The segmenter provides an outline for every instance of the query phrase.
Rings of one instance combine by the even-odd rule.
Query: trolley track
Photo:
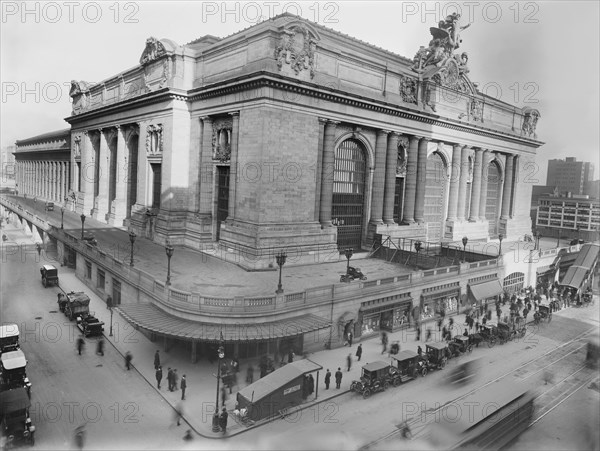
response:
[[[432,421],[427,418],[432,418],[449,404],[459,401],[478,391],[483,389],[504,378],[511,375],[522,380],[528,379],[545,370],[547,373],[549,368],[564,360],[572,358],[586,346],[579,343],[596,329],[592,327],[582,332],[570,340],[521,365],[514,369],[509,371],[482,385],[472,389],[451,401],[436,408],[427,409],[418,413],[409,420],[405,420],[403,424],[407,426],[411,434],[411,439],[422,438],[427,427]],[[584,382],[577,384],[577,388],[566,393],[561,393],[554,401],[550,407],[544,410],[547,405],[535,410],[541,413],[528,427],[538,422],[546,415],[557,407],[574,393],[593,379],[595,372],[590,376],[585,366],[579,365],[576,370],[572,372],[555,384],[548,390],[538,394],[534,401],[541,404],[547,394],[553,391],[559,386],[568,387],[567,381],[573,380],[573,376],[582,373],[587,376]],[[377,445],[402,435],[403,431],[398,425],[395,429],[385,435],[362,446],[360,450],[376,449]],[[552,358],[555,353],[558,358],[547,363],[546,359]],[[576,362],[581,362],[580,357]]]

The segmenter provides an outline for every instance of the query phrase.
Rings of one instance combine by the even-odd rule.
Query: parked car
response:
[[[19,329],[17,324],[5,324],[0,327],[0,354],[13,351],[20,349],[19,342]]]
[[[367,398],[373,393],[386,390],[388,388],[392,385],[399,385],[400,381],[400,377],[397,369],[385,362],[377,361],[363,366],[360,380],[351,382],[350,390],[362,394],[363,398]]]
[[[45,204],[45,210],[48,211],[54,211],[54,203],[49,201],[46,201]]]
[[[52,265],[43,265],[40,269],[42,283],[45,288],[51,285],[58,285],[59,283],[58,271],[56,267]]]
[[[19,350],[3,353],[0,357],[0,390],[4,391],[22,387],[26,389],[28,396],[30,396],[31,387],[32,385],[26,374],[26,366],[27,362],[24,353],[19,348]]]
[[[428,370],[426,363],[418,354],[410,350],[399,351],[399,353],[392,357],[395,362],[399,377],[399,381],[403,382],[417,378],[419,375],[424,376],[427,374]],[[394,382],[397,380],[394,377]]]
[[[23,442],[34,445],[35,441],[34,438],[35,426],[33,426],[29,415],[29,410],[31,403],[24,387],[14,389],[0,392],[0,422],[2,430],[2,437],[7,439],[6,448],[12,448],[17,444]]]

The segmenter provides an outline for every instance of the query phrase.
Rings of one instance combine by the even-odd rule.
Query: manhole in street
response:
[[[104,365],[100,364],[97,364],[96,367],[101,367]]]
[[[44,319],[40,316],[34,318],[37,320],[39,320]]]
[[[51,311],[48,312],[50,313],[58,313],[58,311],[51,310]]]

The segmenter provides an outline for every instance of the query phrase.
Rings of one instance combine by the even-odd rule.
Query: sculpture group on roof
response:
[[[459,68],[461,74],[468,72],[467,62],[468,58],[466,51],[459,55],[454,53],[460,46],[462,40],[460,36],[461,31],[469,27],[470,23],[461,27],[460,22],[460,14],[454,13],[438,23],[438,27],[431,27],[430,32],[433,39],[430,41],[428,49],[422,46],[414,57],[412,69],[416,72],[421,73],[432,67],[442,67],[451,57],[455,60]]]

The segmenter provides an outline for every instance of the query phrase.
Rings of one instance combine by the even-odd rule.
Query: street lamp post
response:
[[[353,255],[353,249],[351,248],[347,248],[344,252],[345,256],[347,259],[347,268],[346,275],[350,274],[349,273],[349,264],[350,260]]]
[[[111,314],[110,321],[110,327],[109,336],[113,336],[113,301],[111,296],[108,296],[107,299],[107,306],[110,311],[110,316]]]
[[[225,357],[225,352],[223,335],[221,331],[220,335],[220,339],[218,351],[218,362],[217,379],[216,402],[215,412],[213,417],[212,424],[212,432],[220,432],[219,421],[219,393],[221,374],[222,359]]]
[[[133,267],[134,265],[133,255],[134,251],[134,245],[136,237],[137,236],[133,230],[131,232],[130,230],[129,236],[131,244],[130,259],[130,266]]]
[[[81,225],[82,223],[81,230],[81,238],[83,241],[84,237],[84,225],[86,217],[85,214],[81,214],[80,219],[81,217]]]
[[[504,237],[502,233],[501,232],[498,236],[499,242],[499,256],[503,255],[502,254],[502,241]]]
[[[166,250],[166,254],[168,258],[168,269],[167,276],[166,285],[170,285],[171,284],[170,277],[171,263],[170,265],[172,255],[173,255],[174,250],[173,246],[171,246],[167,241],[167,245],[165,249]]]
[[[468,242],[468,237],[464,236],[462,239],[463,247],[463,263],[466,262],[466,246]]]
[[[418,240],[419,241],[414,242],[414,246],[417,253],[416,263],[416,267],[418,270],[419,254],[419,253],[422,248],[422,242]]]
[[[279,278],[278,287],[276,291],[276,294],[280,294],[284,291],[282,287],[282,268],[286,261],[287,256],[286,253],[282,252],[277,255],[276,256],[276,261],[279,267]]]
[[[63,206],[61,206],[61,230],[65,229],[64,228],[64,217],[65,207]]]

